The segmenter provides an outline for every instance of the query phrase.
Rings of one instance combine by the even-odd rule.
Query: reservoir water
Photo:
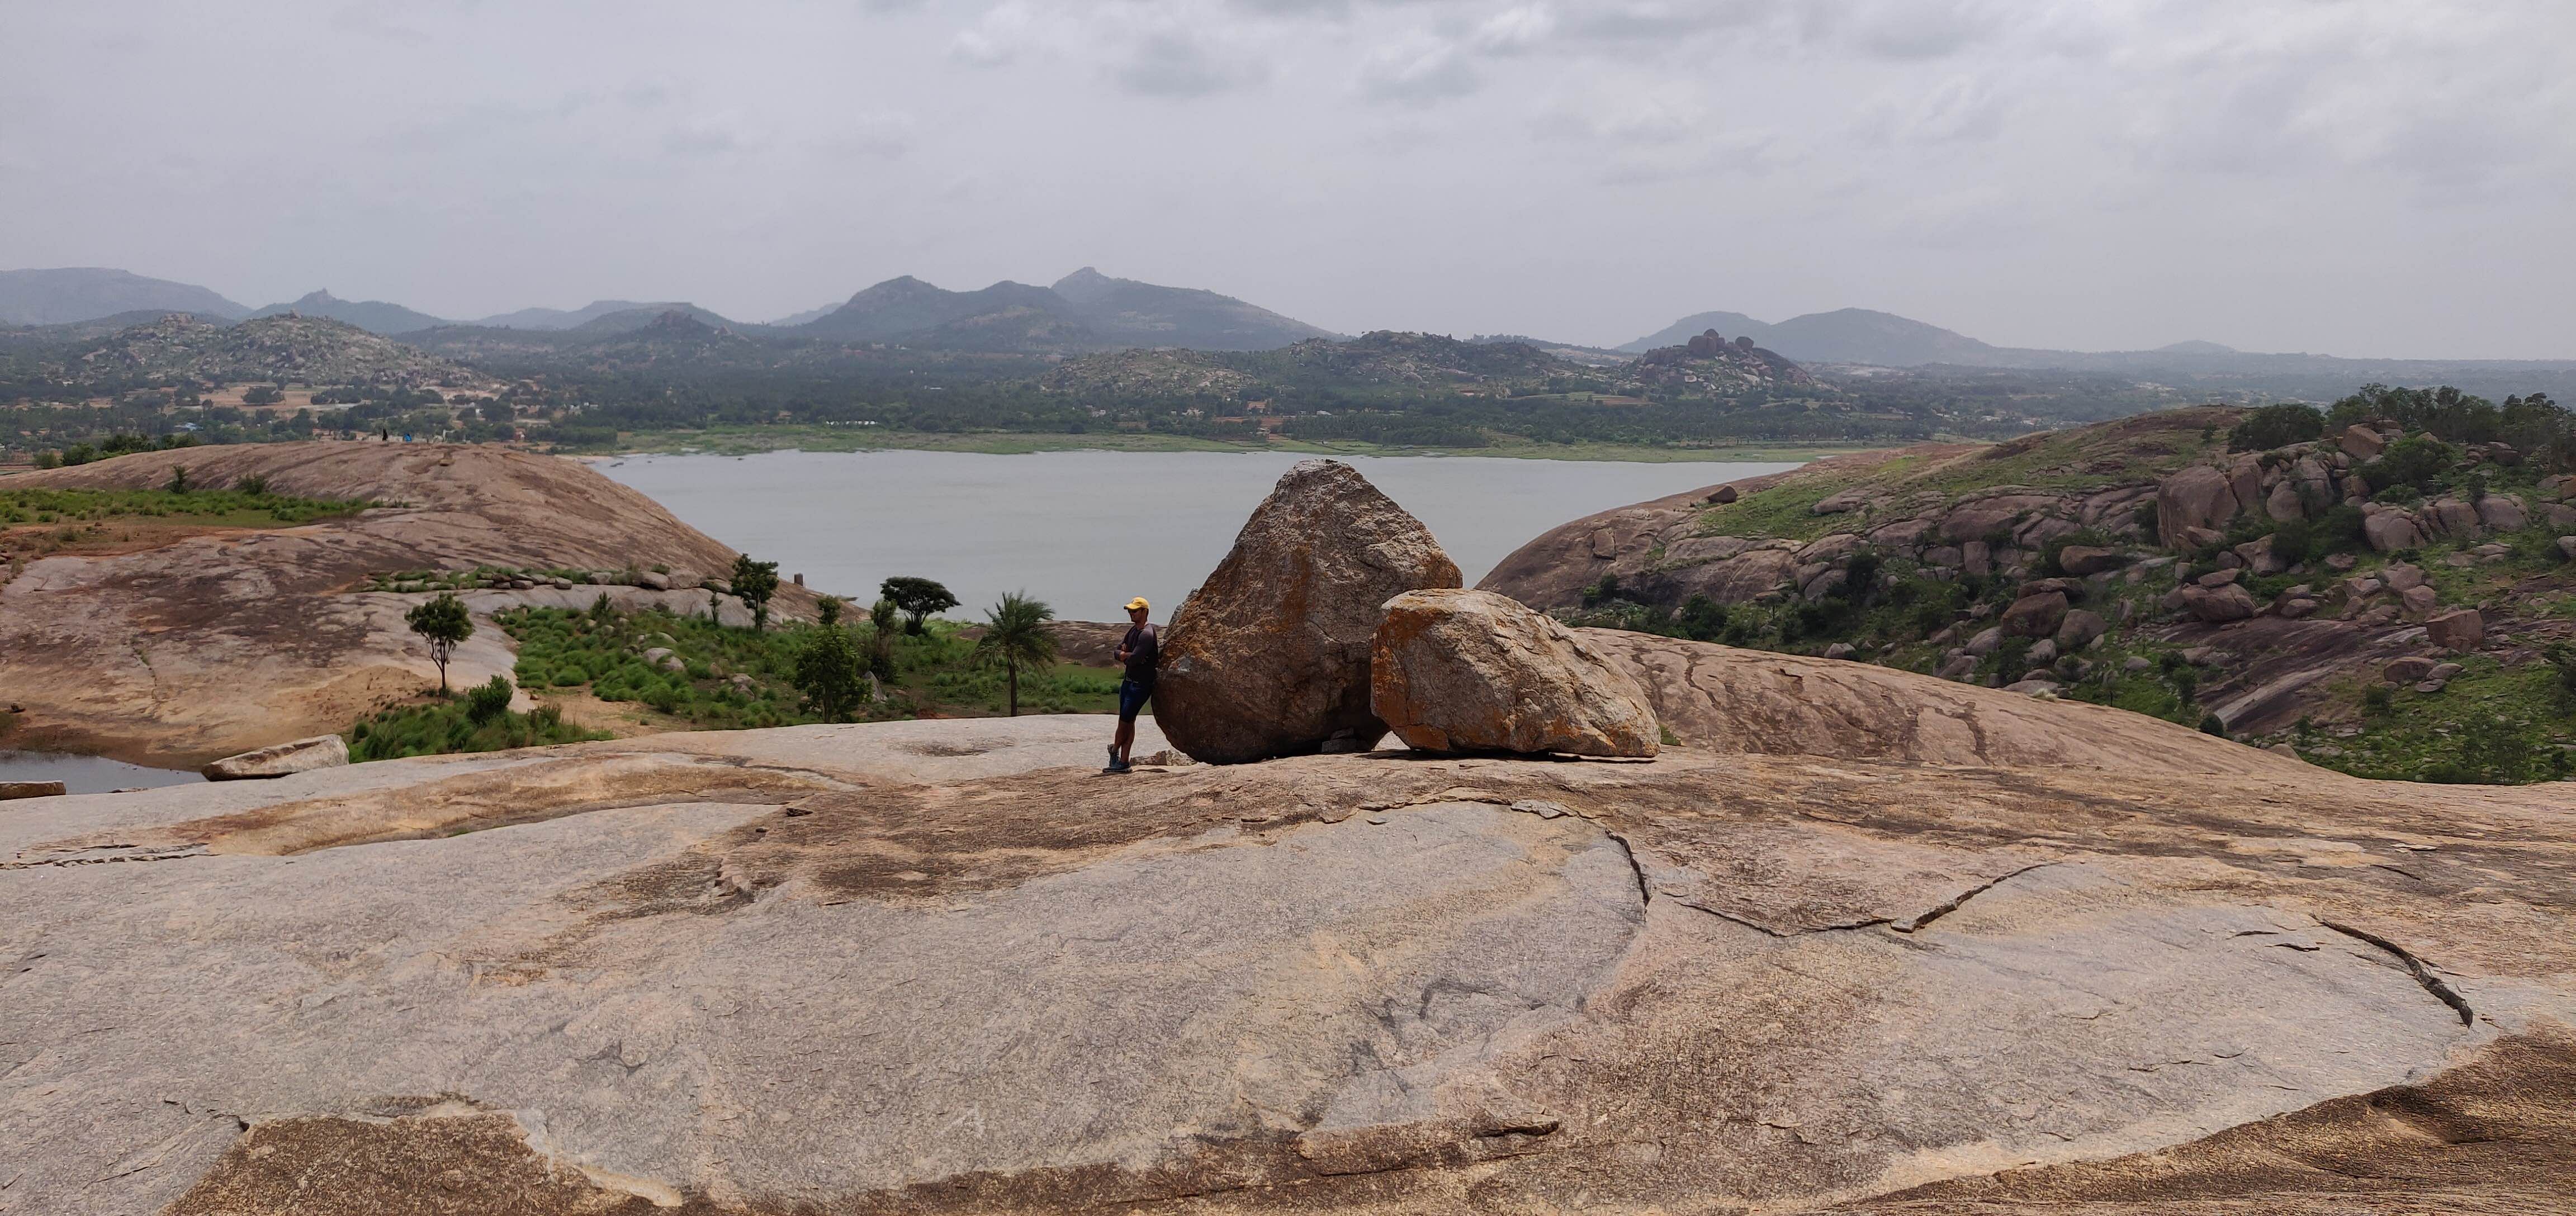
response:
[[[0,781],[63,781],[69,794],[100,793],[121,789],[146,788],[201,782],[205,779],[196,771],[150,768],[96,756],[0,749]]]
[[[801,571],[812,589],[868,602],[891,574],[931,577],[949,586],[965,604],[948,615],[976,619],[1004,592],[1027,590],[1067,619],[1112,620],[1129,596],[1145,595],[1163,621],[1226,553],[1246,516],[1299,454],[1072,452],[1002,455],[898,450],[848,453],[777,452],[744,457],[701,455],[635,457],[599,466],[602,472],[652,497],[687,523],[761,560],[778,560],[782,579]],[[1512,550],[1557,525],[1609,508],[1793,467],[1795,463],[1638,463],[1459,457],[1343,457],[1432,530],[1471,586]]]

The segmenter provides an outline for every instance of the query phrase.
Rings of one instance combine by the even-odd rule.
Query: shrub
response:
[[[2420,494],[2434,493],[2438,487],[2436,479],[2457,461],[2459,453],[2448,444],[2425,436],[2404,438],[2393,444],[2377,459],[2363,466],[2361,471],[2374,493],[2399,487],[2409,487]]]
[[[514,689],[508,677],[496,674],[486,683],[469,690],[465,699],[468,719],[478,724],[485,723],[506,712],[514,694]]]
[[[2385,715],[2394,708],[2394,693],[2392,688],[2385,684],[2375,684],[2363,691],[2362,704],[2365,714],[2373,716]]]
[[[1695,593],[1687,598],[1674,615],[1674,623],[1680,636],[1696,641],[1713,642],[1723,636],[1729,623],[1729,613],[1726,606],[1716,602],[1706,595]]]
[[[2315,408],[2304,404],[2279,404],[2259,408],[2229,431],[2229,450],[2238,452],[2267,450],[2318,438],[2323,433],[2325,419]]]

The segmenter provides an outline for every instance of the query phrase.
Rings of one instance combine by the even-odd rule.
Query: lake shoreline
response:
[[[1476,448],[1430,448],[1356,442],[1330,443],[1284,440],[1259,445],[1144,433],[1066,434],[1023,432],[933,433],[806,427],[756,427],[690,431],[633,432],[623,437],[615,454],[586,459],[616,459],[632,456],[701,455],[732,456],[784,451],[847,453],[890,451],[930,451],[1001,455],[1083,451],[1165,453],[1169,452],[1282,453],[1321,456],[1411,457],[1574,461],[1640,464],[1703,463],[1803,463],[1831,455],[1884,450],[1904,444],[1744,444],[1725,447],[1691,448],[1605,444],[1521,444]]]

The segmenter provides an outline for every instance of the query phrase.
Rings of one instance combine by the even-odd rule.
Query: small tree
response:
[[[958,606],[959,601],[943,584],[926,578],[898,576],[885,579],[881,585],[881,596],[892,601],[905,615],[905,633],[922,634],[927,616]]]
[[[187,467],[183,465],[174,465],[165,488],[174,493],[185,493],[191,490]]]
[[[848,631],[835,622],[825,624],[815,631],[813,639],[797,653],[793,678],[810,711],[829,721],[843,721],[866,694],[860,655]]]
[[[737,557],[730,579],[731,590],[750,608],[754,619],[755,631],[765,630],[769,602],[779,586],[776,562],[758,562],[745,553]]]
[[[894,650],[899,623],[899,609],[892,599],[881,598],[870,608],[869,617],[872,629],[870,669],[881,682],[891,683],[895,677]]]
[[[441,696],[449,695],[447,667],[455,648],[472,635],[474,627],[466,608],[452,593],[443,593],[416,606],[406,613],[405,619],[411,630],[429,642],[432,659],[439,669]]]
[[[1058,650],[1054,637],[1044,626],[1054,615],[1051,607],[1022,593],[1007,594],[988,613],[987,631],[977,643],[975,653],[981,661],[1002,666],[1006,673],[1009,715],[1016,716],[1018,704],[1018,676],[1022,666],[1042,666],[1054,661]]]
[[[843,604],[839,597],[826,595],[818,599],[818,618],[821,625],[828,628],[836,625],[841,617]]]

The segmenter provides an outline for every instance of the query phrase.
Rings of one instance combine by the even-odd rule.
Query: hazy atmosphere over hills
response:
[[[0,88],[13,216],[0,266],[120,266],[257,302],[294,300],[317,286],[459,320],[576,299],[687,300],[730,318],[776,320],[899,274],[964,287],[1090,262],[1143,281],[1206,287],[1326,329],[1522,333],[1609,346],[1712,307],[1772,318],[1850,307],[1882,309],[2007,347],[2124,351],[2201,337],[2242,349],[2432,358],[2566,358],[2564,201],[2576,179],[2570,84],[2552,60],[2576,31],[2576,10],[2551,0],[2401,4],[2142,0],[2029,8],[1966,0],[1535,3],[919,0],[737,11],[648,0],[607,21],[562,7],[268,5],[247,13],[137,0],[104,5],[9,5],[0,27],[20,66]],[[206,63],[295,62],[294,74],[205,88]],[[118,88],[92,87],[106,53],[120,64]]]

